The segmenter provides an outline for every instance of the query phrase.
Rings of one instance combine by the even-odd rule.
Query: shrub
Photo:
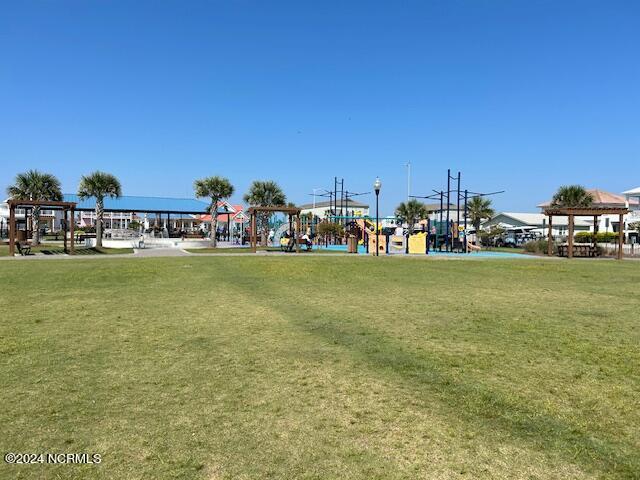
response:
[[[523,245],[524,250],[529,253],[542,254],[547,254],[548,248],[548,239],[538,239],[534,240],[528,242]],[[557,254],[558,249],[556,244],[554,242],[553,247],[553,254]]]
[[[327,222],[323,222],[317,225],[317,233],[320,235],[329,235],[342,236],[344,232],[342,225],[335,223]]]
[[[612,232],[598,232],[596,235],[596,239],[597,243],[615,243],[618,239],[618,233]],[[594,235],[592,232],[578,232],[574,237],[575,243],[592,243]]]

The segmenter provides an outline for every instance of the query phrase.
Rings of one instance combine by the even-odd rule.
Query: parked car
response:
[[[495,247],[510,247],[515,248],[523,246],[526,243],[530,241],[536,240],[542,237],[542,234],[534,231],[536,227],[514,227],[506,230],[504,234],[497,238],[495,242]]]

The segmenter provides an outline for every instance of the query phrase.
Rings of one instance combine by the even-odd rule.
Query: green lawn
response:
[[[250,247],[219,247],[215,248],[211,247],[205,248],[197,248],[185,249],[187,252],[200,254],[205,253],[209,254],[212,253],[253,253]],[[340,254],[346,252],[343,252],[315,247],[310,251],[314,253],[331,254]],[[281,249],[277,247],[258,247],[257,251],[281,252]],[[301,247],[301,253],[307,253],[306,247]],[[295,253],[295,250],[290,253]]]
[[[444,261],[404,258],[291,257],[206,257],[0,262],[0,451],[5,452],[83,452],[103,454],[101,465],[0,465],[0,478],[49,479],[252,479],[256,478],[373,479],[640,479],[640,262],[554,261],[533,259]]]

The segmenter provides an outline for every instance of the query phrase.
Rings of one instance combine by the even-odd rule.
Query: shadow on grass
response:
[[[479,382],[464,382],[449,373],[450,368],[435,354],[424,353],[416,354],[406,351],[402,344],[351,318],[347,321],[338,321],[331,310],[305,305],[273,305],[273,299],[288,294],[284,290],[280,293],[279,287],[253,280],[242,285],[249,297],[262,297],[263,301],[269,303],[293,325],[336,346],[340,347],[374,371],[415,390],[415,398],[420,398],[420,390],[435,393],[442,403],[454,411],[457,417],[480,430],[498,430],[510,437],[517,438],[538,450],[550,455],[559,454],[564,461],[581,465],[587,470],[596,471],[619,478],[640,478],[640,456],[632,445],[614,439],[598,437],[592,432],[584,431],[578,426],[530,407],[520,401],[506,397]],[[300,316],[300,308],[304,308],[305,316]],[[302,318],[315,318],[321,321],[306,320]]]
[[[94,247],[89,247],[85,248],[76,248],[74,254],[77,255],[107,255],[112,254],[117,252],[111,252],[101,249]],[[37,250],[32,253],[40,253],[44,255],[64,255],[65,253],[64,248],[56,248],[54,249],[43,249]],[[127,251],[119,251],[116,253],[132,253],[133,250],[130,251],[125,249]]]

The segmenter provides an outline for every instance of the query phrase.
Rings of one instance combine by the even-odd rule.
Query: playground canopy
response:
[[[624,233],[624,215],[628,213],[628,208],[608,207],[549,207],[544,209],[544,213],[549,217],[548,228],[548,255],[553,255],[553,248],[552,225],[554,216],[568,216],[568,237],[567,258],[573,258],[574,230],[574,220],[576,216],[592,216],[594,220],[594,246],[595,248],[596,237],[598,226],[598,217],[602,215],[619,215],[619,225],[618,252],[617,257],[620,261],[623,255]]]
[[[11,199],[7,201],[9,208],[9,252],[12,257],[15,253],[15,245],[17,234],[17,225],[15,212],[17,207],[25,209],[25,221],[26,219],[26,210],[30,208],[39,207],[43,207],[53,210],[61,210],[63,213],[63,219],[66,226],[67,224],[70,234],[70,253],[75,253],[74,234],[74,218],[76,203],[67,201],[20,200],[15,199]],[[64,250],[67,254],[67,236],[65,233],[64,238]]]
[[[253,253],[257,252],[257,215],[263,213],[261,214],[284,213],[295,218],[295,227],[294,242],[297,254],[300,252],[299,240],[298,237],[301,231],[301,221],[300,217],[301,209],[296,207],[278,206],[251,206],[247,211],[250,217],[250,245]]]

